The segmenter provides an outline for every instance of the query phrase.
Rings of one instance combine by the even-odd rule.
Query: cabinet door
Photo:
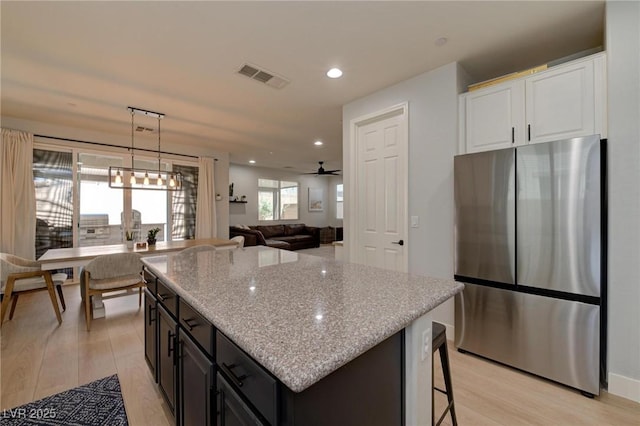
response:
[[[524,81],[515,81],[464,94],[466,119],[465,126],[466,143],[464,148],[467,153],[511,147],[515,144],[524,143]]]
[[[595,134],[594,64],[593,60],[588,60],[560,67],[526,78],[526,106],[527,140],[532,143],[545,142]]]
[[[157,355],[157,348],[156,344],[157,340],[157,301],[147,289],[145,289],[145,326],[144,330],[145,344],[145,359],[151,370],[156,382],[158,381],[156,363]]]
[[[216,426],[259,426],[263,424],[253,412],[252,410],[233,389],[226,381],[222,375],[217,374],[217,393],[219,397]]]
[[[182,330],[179,330],[179,343],[178,367],[180,412],[180,420],[178,424],[186,426],[193,425],[212,425],[212,414],[215,409],[215,404],[212,399],[214,384],[213,377],[213,364]]]
[[[175,355],[174,351],[176,339],[176,323],[164,308],[159,303],[157,307],[158,335],[159,340],[157,365],[159,386],[172,412],[174,412],[175,406]]]

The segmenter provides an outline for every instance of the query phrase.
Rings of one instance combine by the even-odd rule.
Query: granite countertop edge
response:
[[[326,359],[319,365],[310,365],[306,371],[292,371],[284,364],[278,361],[276,356],[257,350],[250,340],[244,339],[241,333],[235,331],[234,327],[229,325],[222,319],[210,314],[209,310],[196,298],[151,264],[145,263],[143,258],[143,263],[167,285],[209,321],[220,331],[278,379],[294,392],[301,392],[367,351],[408,326],[415,320],[433,309],[463,290],[464,284],[456,282],[450,288],[440,291],[437,296],[431,299],[418,309],[406,312],[406,314],[392,318],[384,328],[375,333],[369,333],[365,338],[355,342],[341,351],[336,351],[330,359]]]

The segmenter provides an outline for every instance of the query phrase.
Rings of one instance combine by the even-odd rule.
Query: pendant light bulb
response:
[[[131,172],[130,183],[131,185],[135,185],[137,183],[136,178],[134,172]]]
[[[159,174],[158,173],[157,186],[161,186],[163,185],[163,181],[161,175]]]
[[[117,184],[122,184],[122,177],[119,170],[118,169],[114,180],[114,182]]]
[[[174,188],[176,185],[175,179],[173,174],[170,175],[169,183],[169,187]]]
[[[147,184],[148,186],[150,182],[149,179],[148,172],[145,172],[144,180],[143,183],[146,187]]]

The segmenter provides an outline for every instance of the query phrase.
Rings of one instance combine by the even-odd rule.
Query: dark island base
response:
[[[304,391],[300,393],[286,392],[282,408],[286,416],[283,420],[282,425],[307,425],[312,426],[335,425],[404,425],[404,419],[404,351],[403,332],[399,332],[384,341]]]

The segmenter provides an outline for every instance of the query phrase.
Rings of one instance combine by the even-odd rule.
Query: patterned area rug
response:
[[[79,387],[53,395],[12,409],[0,411],[0,425],[45,425],[122,426],[128,425],[126,413],[121,393],[120,385],[117,375],[112,375]]]

